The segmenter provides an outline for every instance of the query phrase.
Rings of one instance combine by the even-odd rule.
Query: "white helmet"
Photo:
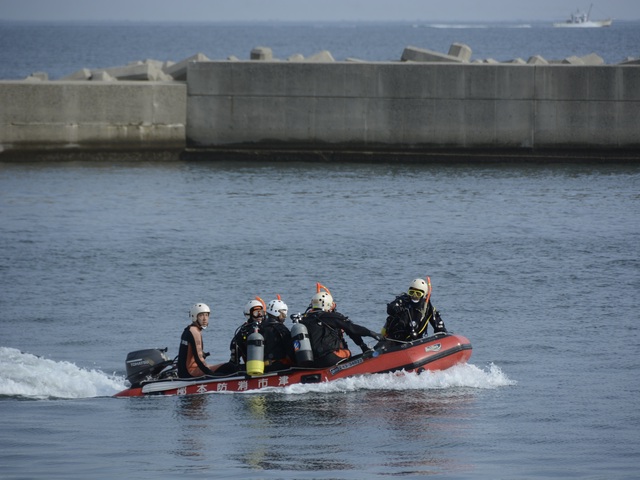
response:
[[[190,318],[192,322],[195,322],[199,313],[210,313],[210,309],[209,306],[203,303],[197,303],[192,306],[189,313]]]
[[[430,283],[425,280],[426,279],[418,278],[413,280],[410,285],[408,290],[411,297],[414,302],[418,301],[422,298],[427,297],[430,291]],[[411,290],[417,290],[422,292],[422,295],[418,297],[411,296]]]
[[[332,296],[328,292],[324,291],[320,291],[312,297],[311,302],[312,309],[320,309],[326,312],[331,310],[333,306],[334,302]]]
[[[264,306],[262,302],[257,299],[256,299],[249,301],[245,306],[243,312],[246,318],[250,320],[251,314],[251,312],[257,308],[264,309]]]
[[[267,313],[275,317],[279,317],[284,316],[281,318],[286,318],[288,310],[288,306],[280,299],[271,300],[267,306]]]

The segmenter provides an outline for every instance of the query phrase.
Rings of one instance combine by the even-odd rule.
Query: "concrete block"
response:
[[[34,72],[24,79],[26,81],[47,81],[48,79],[48,74],[45,72]]]
[[[309,56],[304,60],[307,62],[315,62],[319,63],[324,62],[334,62],[335,60],[331,53],[327,50],[323,50],[323,51],[318,52]]]
[[[35,148],[40,145],[46,148],[72,146],[92,148],[101,145],[113,148],[162,148],[168,145],[179,148],[184,142],[186,114],[186,85],[177,83],[167,84],[152,82],[89,82],[67,81],[42,81],[36,84],[23,82],[0,82],[0,140],[0,144],[12,144],[20,148]]]
[[[571,56],[566,58],[561,61],[562,64],[573,65],[584,65],[584,63],[582,59],[576,56]]]
[[[228,57],[227,56],[227,60],[232,62],[236,62],[241,60],[236,56],[232,55]]]
[[[524,65],[528,64],[521,58],[517,58],[510,60],[503,63],[509,64],[516,65]]]
[[[549,62],[539,55],[534,55],[529,58],[526,63],[530,65],[547,65],[550,63]]]
[[[257,60],[268,61],[273,59],[273,54],[271,48],[267,47],[263,47],[259,46],[252,49],[250,55],[250,60]]]
[[[165,64],[165,62],[159,60],[151,59],[146,59],[140,63],[150,65],[152,65],[157,68],[157,69],[162,70]]]
[[[71,74],[60,79],[62,81],[85,80],[90,80],[91,78],[91,71],[88,69],[84,68],[82,69],[77,71]]]
[[[290,56],[287,59],[287,61],[294,62],[304,61],[304,57],[303,55],[298,53]]]
[[[108,72],[104,71],[97,71],[91,75],[91,81],[111,81],[109,82],[117,81],[117,79],[109,74]]]
[[[639,58],[631,57],[627,57],[618,64],[623,65],[640,65],[640,60]]]
[[[160,69],[156,69],[150,81],[159,82],[173,82],[175,79],[171,76],[165,73],[161,70]]]
[[[202,53],[198,53],[176,63],[169,66],[165,66],[162,70],[165,74],[169,75],[175,80],[182,81],[186,81],[187,77],[187,68],[189,63],[210,61],[208,57]]]
[[[456,57],[465,62],[470,61],[472,53],[471,49],[468,45],[460,43],[453,43],[450,47],[448,54],[450,56]]]
[[[584,56],[580,57],[584,65],[592,65],[590,66],[599,65],[604,65],[604,59],[598,55],[594,53]]]
[[[423,49],[411,46],[407,46],[404,50],[400,61],[429,62],[461,63],[464,61],[456,57],[444,54],[427,49]]]
[[[500,62],[492,58],[488,58],[484,60],[484,63],[489,64],[499,64]]]
[[[529,148],[532,143],[531,124],[533,116],[534,69],[506,65],[488,66],[477,65],[405,63],[337,63],[331,66],[302,63],[258,63],[246,62],[235,65],[213,62],[192,66],[189,76],[188,127],[190,142],[203,146],[221,144],[250,144],[277,140],[297,144],[334,144],[346,142],[352,145],[383,145],[489,147],[497,143],[503,146]]]
[[[155,80],[157,77],[159,69],[153,65],[141,63],[137,64],[99,69],[92,71],[93,76],[100,72],[105,72],[116,79],[124,81],[144,81]]]

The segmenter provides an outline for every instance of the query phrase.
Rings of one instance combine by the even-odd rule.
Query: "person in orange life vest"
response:
[[[336,305],[330,293],[325,288],[325,291],[319,291],[312,297],[311,304],[301,321],[307,328],[314,358],[313,367],[325,367],[334,365],[344,359],[349,358],[351,354],[343,334],[344,331],[361,349],[364,353],[370,350],[361,337],[366,336],[380,340],[384,339],[381,335],[365,327],[353,323],[345,316],[335,311]]]
[[[184,329],[181,338],[178,359],[178,374],[180,378],[198,377],[208,375],[214,375],[219,366],[208,365],[204,359],[209,353],[204,353],[203,349],[202,330],[206,329],[209,323],[210,309],[205,303],[197,303],[191,307],[189,314],[192,323]]]
[[[265,315],[265,305],[263,301],[260,297],[255,297],[255,299],[251,300],[245,305],[244,310],[245,321],[235,332],[230,345],[230,358],[229,363],[239,365],[241,361],[246,363],[247,359],[247,341],[248,337],[263,320]]]
[[[447,331],[438,311],[433,306],[430,301],[431,293],[431,286],[429,276],[426,281],[421,278],[415,279],[410,285],[407,293],[401,294],[387,305],[388,316],[381,334],[388,338],[401,341],[409,341],[427,336],[427,328],[430,323],[436,333],[446,333]]]

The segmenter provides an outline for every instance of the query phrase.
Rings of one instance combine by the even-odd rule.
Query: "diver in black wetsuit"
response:
[[[431,287],[427,276],[427,281],[420,278],[413,280],[407,292],[400,295],[387,305],[387,318],[382,333],[386,338],[403,341],[409,341],[427,336],[427,328],[430,323],[435,333],[446,333],[447,331],[440,315],[430,302]]]
[[[310,309],[306,312],[301,321],[307,328],[314,359],[313,366],[318,367],[331,366],[346,358],[350,357],[351,353],[344,338],[343,331],[362,349],[363,353],[370,350],[361,337],[366,336],[380,340],[384,339],[381,335],[365,327],[353,323],[345,316],[335,311],[336,306],[331,295],[328,291],[319,291],[312,299]]]

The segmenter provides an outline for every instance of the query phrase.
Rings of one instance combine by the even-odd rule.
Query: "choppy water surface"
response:
[[[200,163],[196,162],[133,163],[123,162],[0,163],[0,459],[4,478],[226,477],[247,478],[367,478],[395,476],[444,476],[450,478],[635,478],[638,467],[638,355],[640,168],[632,164],[439,164],[421,165]],[[124,362],[127,351],[166,346],[175,355],[190,303],[203,300],[212,306],[212,325],[205,333],[205,345],[214,360],[226,360],[228,342],[242,318],[242,305],[256,293],[267,300],[280,293],[292,312],[304,310],[318,280],[330,288],[342,312],[373,330],[383,326],[385,304],[415,277],[429,274],[434,287],[433,299],[449,329],[469,337],[475,349],[469,364],[444,372],[403,376],[390,375],[248,394],[218,394],[189,398],[114,399],[109,396],[125,387]]]

